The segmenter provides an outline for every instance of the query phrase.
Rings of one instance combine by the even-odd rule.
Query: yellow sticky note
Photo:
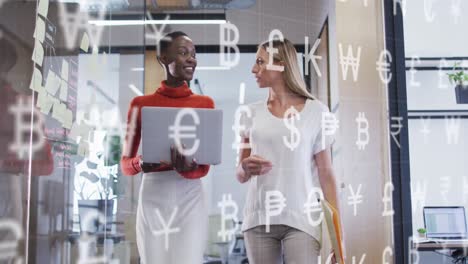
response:
[[[40,0],[37,9],[39,15],[40,13],[43,17],[47,17],[48,13],[49,5],[49,0]]]
[[[68,61],[64,60],[62,62],[61,77],[63,80],[68,81],[69,68],[69,64]]]
[[[37,17],[36,24],[35,28],[34,35],[33,35],[35,39],[42,43],[44,42],[45,36],[45,25],[46,27],[44,20],[39,17]]]
[[[81,50],[86,51],[84,52],[88,52],[89,48],[89,44],[90,44],[89,38],[86,32],[83,35],[80,46]]]
[[[61,80],[60,88],[59,99],[62,101],[66,102],[68,98],[67,99],[68,93],[68,85],[67,81],[63,80]]]
[[[39,92],[45,91],[43,86],[42,85],[42,75],[41,71],[37,68],[35,66],[32,76],[30,86],[29,86],[31,90]]]
[[[46,82],[45,88],[48,93],[55,96],[60,87],[60,80],[53,71],[49,70],[49,71]]]
[[[42,44],[37,40],[36,39],[33,52],[32,59],[34,62],[40,66],[42,66],[43,61],[44,57],[44,50]]]

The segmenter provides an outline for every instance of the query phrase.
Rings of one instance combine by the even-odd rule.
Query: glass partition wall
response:
[[[15,260],[19,263],[129,263],[138,259],[132,230],[137,201],[131,199],[138,178],[123,177],[119,164],[125,134],[127,111],[130,99],[143,92],[143,72],[131,70],[144,67],[144,24],[133,25],[124,37],[121,33],[125,27],[117,28],[102,26],[99,22],[109,22],[122,15],[129,16],[135,21],[144,21],[145,1],[106,0],[102,1],[41,1],[0,1],[0,37],[2,101],[1,135],[2,149],[1,153],[0,230],[2,245],[8,246],[0,256],[0,262]],[[136,40],[130,49],[126,47],[125,38]]]

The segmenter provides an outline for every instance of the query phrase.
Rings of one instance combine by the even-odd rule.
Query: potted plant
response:
[[[417,229],[418,234],[420,238],[426,238],[426,234],[427,230],[424,228],[421,228]]]
[[[104,145],[104,151],[95,153],[96,157],[94,160],[85,159],[81,162],[85,163],[79,167],[86,168],[80,171],[78,184],[75,185],[75,192],[79,195],[78,205],[80,220],[84,218],[85,215],[91,211],[98,211],[106,217],[108,223],[112,221],[115,202],[119,194],[123,194],[123,187],[120,181],[120,175],[118,167],[120,156],[120,137],[116,136],[106,136],[103,141]],[[81,226],[82,231],[104,231],[101,229],[96,229],[96,226],[87,227]],[[109,224],[105,229],[109,229]]]
[[[464,68],[460,67],[461,62],[456,62],[454,65],[453,69],[455,72],[447,74],[450,82],[456,85],[455,87],[456,101],[457,104],[467,104],[468,102],[468,74],[463,72],[465,71],[462,69]],[[458,67],[459,71],[456,71]]]

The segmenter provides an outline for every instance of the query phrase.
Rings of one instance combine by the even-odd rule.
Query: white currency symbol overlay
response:
[[[61,25],[66,35],[65,38],[65,44],[68,49],[72,49],[75,47],[76,41],[78,37],[78,33],[80,33],[80,29],[86,30],[89,37],[89,41],[91,42],[91,46],[99,46],[102,34],[104,27],[101,25],[91,24],[87,22],[91,20],[100,21],[105,20],[106,10],[105,6],[102,6],[93,12],[92,11],[93,16],[90,16],[89,12],[80,12],[80,7],[75,11],[68,10],[68,7],[66,3],[59,3],[58,7],[59,9],[59,17]],[[81,1],[85,2],[86,5],[86,1]]]
[[[289,129],[290,133],[290,137],[283,136],[283,142],[286,146],[288,148],[292,151],[299,145],[301,139],[301,135],[298,129],[295,125],[295,120],[299,121],[300,119],[300,115],[296,109],[292,106],[284,113],[283,121],[286,127]]]
[[[363,264],[366,257],[366,254],[363,254],[359,260],[359,264]],[[352,264],[356,264],[356,256],[353,256],[352,259]]]
[[[278,190],[274,190],[272,191],[266,191],[265,203],[266,215],[266,232],[269,233],[270,231],[270,218],[273,216],[277,216],[281,214],[283,209],[286,207],[286,199],[283,194],[279,191]]]
[[[11,114],[15,115],[15,124],[14,143],[9,146],[9,149],[16,152],[19,159],[25,159],[30,147],[32,155],[33,154],[41,149],[45,142],[44,134],[42,128],[43,120],[43,116],[37,113],[37,111],[33,111],[32,118],[34,122],[33,126],[31,122],[27,122],[24,117],[31,114],[31,110],[32,100],[29,98],[26,102],[22,96],[17,98],[17,102],[15,105],[11,105],[8,110]],[[30,143],[29,138],[25,137],[29,134],[28,132],[32,133],[33,131],[37,136],[35,141]]]
[[[353,76],[353,80],[355,83],[358,79],[358,76],[360,64],[361,52],[361,46],[358,46],[357,53],[357,55],[358,56],[354,57],[352,45],[348,45],[347,55],[345,57],[343,50],[342,44],[340,42],[339,44],[339,51],[340,63],[342,71],[342,76],[343,80],[347,80],[348,71],[349,67],[351,67]]]
[[[379,73],[380,80],[385,84],[389,84],[392,78],[392,73],[390,72],[390,68],[392,61],[391,53],[387,50],[383,50],[380,54],[379,60],[376,63],[377,66],[376,69]]]
[[[232,194],[223,194],[221,203],[220,201],[217,206],[221,208],[221,229],[218,234],[222,239],[224,241],[228,241],[232,240],[239,226],[239,221],[237,216],[238,212],[238,207],[235,201],[232,200]],[[226,222],[231,219],[234,223],[234,227],[230,229],[226,229]],[[227,208],[232,208],[232,211],[229,213],[227,213]]]
[[[160,41],[162,40],[171,41],[170,37],[166,37],[163,35],[165,28],[168,24],[163,22],[159,29],[157,27],[155,24],[149,24],[152,30],[152,34],[148,33],[145,34],[145,38],[148,39],[155,40],[157,52],[157,56],[160,56]],[[149,20],[155,20],[150,12],[148,10],[146,17]],[[170,19],[170,15],[166,15],[164,19],[165,21],[169,21]]]
[[[165,250],[168,251],[169,249],[169,235],[172,233],[177,233],[181,231],[181,228],[177,227],[173,228],[171,228],[171,226],[174,221],[178,211],[178,207],[175,207],[172,213],[168,222],[165,221],[160,212],[159,209],[156,209],[156,213],[158,218],[160,222],[163,227],[163,229],[159,230],[152,230],[152,233],[157,236],[162,235],[166,236],[165,237]]]
[[[403,117],[391,117],[391,121],[397,121],[397,123],[396,124],[392,123],[390,133],[393,139],[399,148],[401,148],[400,142],[399,142],[397,137],[400,133],[403,126],[402,121],[403,121]],[[397,130],[394,130],[395,129]]]
[[[339,121],[333,113],[327,112],[322,112],[321,119],[321,123],[322,129],[321,134],[322,132],[321,145],[322,143],[322,148],[325,148],[326,144],[325,139],[326,141],[326,136],[331,136],[335,134],[337,129],[339,128]]]
[[[278,49],[273,47],[273,42],[275,39],[275,37],[279,37],[279,40],[283,42],[285,40],[281,31],[277,29],[274,29],[270,32],[269,37],[269,44],[267,48],[266,49],[269,55],[269,62],[267,65],[267,70],[278,71],[282,72],[283,70],[284,72],[284,66],[278,65],[273,64],[274,58],[274,53],[278,53]]]
[[[386,261],[388,255],[389,256],[391,260],[391,258],[393,255],[393,251],[391,247],[389,246],[387,246],[384,250],[382,254],[382,264],[389,264],[391,263]]]
[[[304,212],[307,215],[309,223],[310,224],[315,227],[316,226],[320,225],[323,220],[324,215],[322,209],[321,205],[318,199],[320,199],[320,201],[324,200],[324,195],[322,189],[317,187],[313,187],[311,191],[309,192],[308,196],[307,201],[304,205]],[[312,217],[312,213],[320,213],[318,219],[316,220],[315,221]],[[314,194],[318,194],[318,198],[316,195]]]
[[[236,25],[228,22],[220,25],[220,65],[226,67],[233,67],[237,66],[240,60],[240,51],[237,45],[239,41],[239,30]],[[235,50],[234,51],[234,60],[231,60],[231,49]]]
[[[177,113],[175,120],[174,125],[169,127],[169,138],[170,138],[175,140],[175,144],[179,152],[185,156],[189,156],[194,154],[198,149],[200,144],[200,140],[196,138],[196,126],[200,125],[200,120],[198,115],[194,109],[190,108],[183,108]],[[194,144],[193,144],[192,148],[188,149],[184,149],[181,140],[184,138],[195,138]],[[194,122],[195,126],[182,126],[181,123],[182,120],[185,115],[190,115]],[[187,133],[181,133],[185,131]]]
[[[394,215],[393,205],[392,198],[392,192],[394,191],[394,187],[392,183],[393,182],[388,182],[385,184],[384,191],[384,195],[382,199],[382,201],[384,205],[384,210],[382,214],[382,216],[390,216]]]
[[[12,240],[0,241],[0,262],[5,261],[8,263],[23,264],[23,258],[18,256],[17,250],[19,245],[20,240],[22,240],[24,235],[22,230],[20,224],[15,221],[11,219],[2,219],[0,222],[0,230],[5,231],[11,231],[14,237]],[[9,262],[7,261],[15,259],[15,262]]]
[[[354,216],[358,215],[357,214],[357,205],[363,202],[362,197],[363,199],[363,197],[360,192],[361,192],[362,184],[359,184],[358,187],[357,191],[355,192],[351,184],[348,186],[351,194],[348,198],[348,205],[353,205],[354,212]]]
[[[364,150],[366,146],[369,142],[369,123],[366,117],[364,112],[360,112],[359,111],[358,116],[355,120],[357,122],[358,126],[358,138],[356,142],[356,146],[357,145],[359,150]],[[364,136],[364,140],[362,137],[360,136]]]
[[[244,131],[246,130],[246,124],[242,124],[241,121],[242,114],[245,113],[248,121],[252,118],[252,113],[249,107],[245,105],[241,105],[236,109],[235,116],[235,123],[232,127],[233,131],[235,132],[236,140],[232,145],[232,148],[237,150],[242,149],[249,149],[251,144],[247,143],[241,143],[240,140],[241,139],[240,134]]]
[[[452,144],[458,144],[459,139],[460,121],[460,117],[456,116],[448,117],[447,115],[444,119],[445,123],[445,127],[447,139],[447,144],[451,145]]]

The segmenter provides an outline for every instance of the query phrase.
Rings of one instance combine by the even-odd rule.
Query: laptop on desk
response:
[[[424,207],[423,209],[424,225],[427,232],[426,234],[428,241],[453,243],[460,242],[468,242],[467,226],[466,222],[465,209],[463,206],[433,206],[429,207]]]

